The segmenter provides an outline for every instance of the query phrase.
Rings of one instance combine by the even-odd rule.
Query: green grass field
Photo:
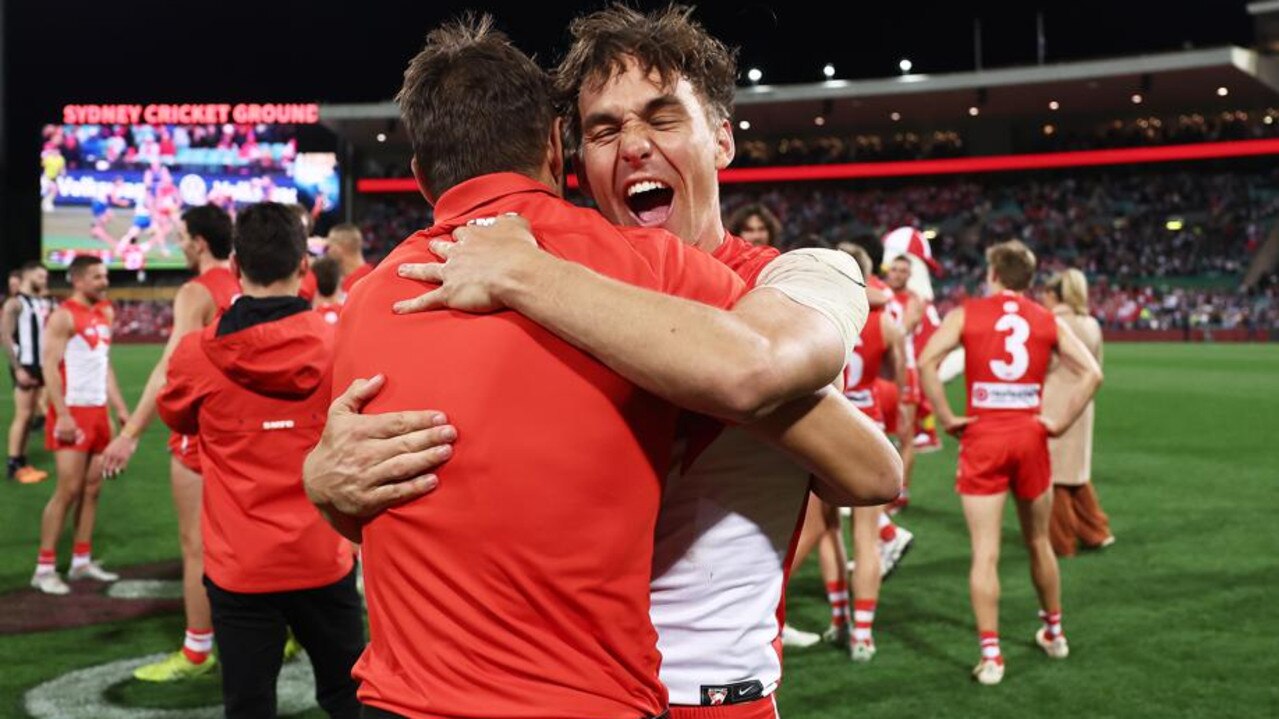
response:
[[[1279,717],[1279,360],[1279,346],[1113,345],[1107,349],[1106,385],[1100,394],[1094,467],[1097,487],[1119,541],[1112,549],[1063,561],[1065,624],[1073,652],[1066,662],[1049,661],[1033,646],[1036,607],[1011,509],[1007,516],[1003,565],[1002,639],[1009,674],[999,688],[979,688],[967,678],[978,652],[967,597],[967,538],[952,485],[955,444],[919,460],[909,509],[901,521],[918,535],[915,548],[883,590],[876,632],[879,654],[871,665],[852,665],[841,652],[827,648],[790,651],[779,701],[786,719],[861,717]],[[0,717],[26,717],[22,696],[29,688],[72,670],[174,648],[184,623],[176,614],[35,634],[0,635]],[[168,489],[162,427],[151,428],[127,475],[111,483],[104,493],[94,552],[112,567],[176,558],[178,548]],[[30,486],[0,484],[0,593],[23,590],[34,564],[39,515],[52,483]],[[124,681],[104,693],[115,705],[176,709],[158,716],[181,717],[218,700],[217,682],[210,679],[183,687],[152,687]],[[789,597],[791,623],[813,631],[824,627],[829,615],[814,563],[794,578]],[[117,369],[129,401],[136,400],[158,347],[117,347]],[[34,459],[49,469],[49,456],[35,450]],[[0,416],[6,428],[11,407],[5,401]]]

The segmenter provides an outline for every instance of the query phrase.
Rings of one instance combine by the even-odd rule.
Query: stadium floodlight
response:
[[[823,68],[823,73],[826,78],[829,79],[833,78],[835,75],[835,69],[833,64],[827,63]]]
[[[1140,94],[1134,94],[1130,97],[1133,104],[1141,104],[1143,101],[1143,96]]]
[[[1226,97],[1229,93],[1228,87],[1222,86],[1218,87],[1216,92],[1219,97]]]
[[[383,132],[379,132],[376,136],[377,142],[382,143],[386,142],[388,136]]]
[[[1047,136],[1052,135],[1055,131],[1055,127],[1051,124],[1046,124],[1043,128],[1043,134]]]
[[[890,118],[895,122],[900,121],[902,115],[898,112],[895,111],[890,114]]]
[[[1165,225],[1167,230],[1176,232],[1182,230],[1184,226],[1184,221],[1180,218],[1169,218]]]
[[[975,106],[970,106],[968,110],[968,114],[973,117],[977,117],[980,113],[979,107]]]
[[[1050,110],[1055,111],[1059,109],[1060,105],[1058,101],[1052,99],[1048,105]]]
[[[814,118],[814,124],[818,126],[824,126],[826,121],[824,116],[819,115]]]
[[[738,125],[741,130],[745,131],[750,129],[751,124],[748,120],[744,120],[739,121]]]
[[[913,66],[913,64],[908,58],[904,58],[899,61],[899,68],[902,74],[909,74]]]
[[[758,68],[751,67],[748,71],[747,76],[749,80],[753,83],[759,83],[762,78],[762,71]]]

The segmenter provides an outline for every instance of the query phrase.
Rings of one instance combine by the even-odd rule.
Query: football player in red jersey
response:
[[[46,448],[55,454],[58,482],[42,513],[38,562],[30,586],[46,594],[65,595],[71,591],[56,572],[56,547],[68,513],[74,507],[75,523],[73,553],[68,578],[112,582],[119,578],[91,559],[91,540],[102,482],[101,455],[112,437],[107,405],[112,407],[121,421],[128,421],[129,410],[121,395],[109,360],[114,312],[105,295],[109,284],[106,266],[98,256],[79,255],[73,259],[67,272],[74,292],[48,318],[42,357],[42,372],[48,389],[49,413],[46,429]]]
[[[164,351],[151,374],[135,412],[103,455],[103,471],[108,477],[123,471],[137,448],[139,439],[155,415],[156,398],[164,385],[170,356],[183,336],[208,326],[240,296],[240,284],[229,267],[232,244],[232,222],[229,214],[214,204],[189,208],[178,222],[178,243],[189,268],[198,274],[180,287],[174,299],[174,324]],[[171,489],[178,521],[183,561],[184,606],[187,626],[182,648],[158,662],[140,667],[133,674],[139,680],[163,682],[192,678],[210,672],[217,661],[212,654],[212,619],[205,589],[202,584],[203,566],[200,521],[202,482],[197,438],[173,433],[169,439]]]
[[[961,437],[957,484],[970,534],[972,547],[970,590],[981,646],[981,659],[972,676],[983,685],[999,684],[1005,672],[998,636],[999,587],[998,566],[1002,512],[1008,492],[1013,493],[1030,559],[1032,579],[1040,602],[1043,627],[1036,633],[1036,642],[1051,658],[1066,658],[1069,648],[1062,631],[1060,577],[1050,539],[1051,469],[1047,438],[1060,435],[1080,416],[1102,381],[1101,369],[1081,341],[1052,313],[1024,295],[1035,274],[1035,256],[1023,243],[1013,240],[987,249],[987,297],[968,301],[948,314],[927,347],[920,363],[922,382],[944,430]],[[961,344],[966,351],[967,413],[958,417],[950,408],[938,371],[944,356]],[[1054,353],[1073,376],[1068,390],[1070,399],[1058,416],[1041,415],[1043,383]]]

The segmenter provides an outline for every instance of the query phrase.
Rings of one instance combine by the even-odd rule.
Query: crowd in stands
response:
[[[103,171],[116,170],[140,170],[157,167],[219,167],[231,172],[232,168],[279,169],[290,165],[297,156],[297,141],[294,128],[286,125],[48,125],[43,130],[43,154],[57,153],[65,160],[66,168]]]
[[[1250,111],[1239,110],[1206,115],[1197,113],[1163,117],[1152,116],[1117,120],[1099,125],[1070,128],[1047,122],[1032,137],[1016,139],[1013,152],[1068,151],[1253,139],[1279,136],[1279,110]],[[861,133],[849,136],[833,135],[813,135],[764,138],[753,137],[747,132],[738,133],[735,167],[934,159],[966,156],[968,152],[963,133],[955,129],[921,133],[906,129],[883,134]]]
[[[784,249],[816,244],[830,247],[849,238],[877,251],[879,237],[889,229],[909,224],[924,229],[945,272],[937,284],[942,308],[981,287],[984,246],[1013,236],[1027,242],[1038,254],[1045,274],[1072,266],[1084,270],[1091,280],[1095,313],[1107,328],[1168,329],[1194,327],[1279,329],[1279,305],[1273,280],[1248,294],[1237,291],[1239,279],[1279,215],[1279,171],[1259,169],[1251,171],[1191,172],[1144,171],[943,179],[875,187],[837,183],[792,184],[780,186],[732,185],[724,188],[722,202],[726,215],[747,202],[761,202],[779,216],[783,230],[778,244]],[[358,222],[366,240],[366,255],[375,262],[415,231],[431,225],[431,208],[418,196],[408,194],[365,203]],[[166,307],[122,306],[120,333],[149,336],[171,321]]]

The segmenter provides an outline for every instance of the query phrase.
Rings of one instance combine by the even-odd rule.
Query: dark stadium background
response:
[[[369,102],[392,97],[404,65],[432,24],[466,9],[491,11],[520,47],[552,62],[565,44],[567,20],[582,11],[604,3],[412,3],[372,0],[357,2],[187,2],[132,0],[128,2],[0,0],[3,21],[3,156],[4,191],[0,192],[0,265],[10,267],[38,255],[40,212],[34,173],[39,154],[39,128],[69,102],[268,101]],[[833,62],[841,79],[894,76],[900,58],[911,58],[915,72],[932,73],[974,69],[973,21],[980,18],[984,68],[1034,64],[1037,58],[1036,15],[1043,12],[1046,62],[1230,44],[1252,45],[1252,24],[1241,0],[1205,0],[1172,3],[1134,0],[1122,2],[933,3],[857,2],[843,4],[836,19],[828,2],[699,3],[698,16],[713,34],[742,49],[741,68],[761,67],[769,83],[820,81],[822,65]],[[643,8],[665,3],[641,2]]]

